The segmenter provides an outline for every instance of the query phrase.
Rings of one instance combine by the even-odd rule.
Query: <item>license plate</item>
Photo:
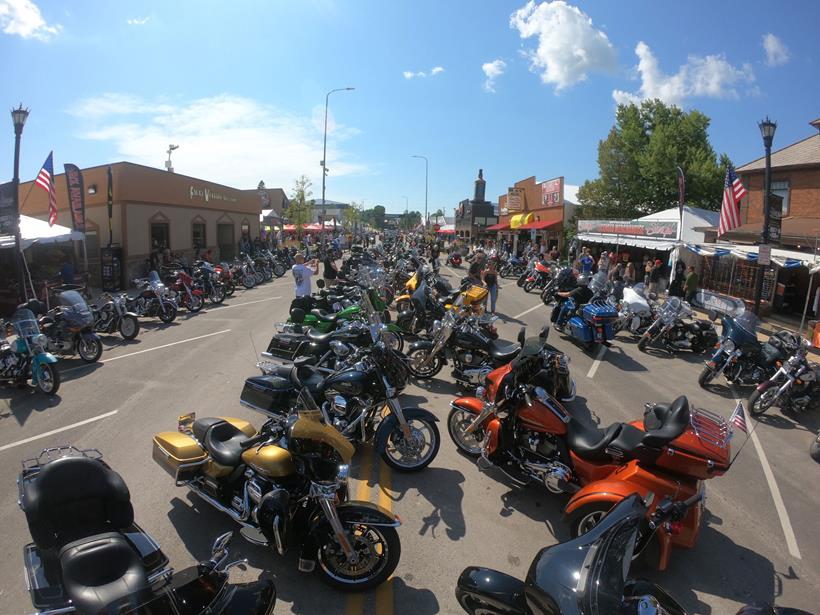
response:
[[[600,327],[596,329],[596,341],[602,341],[604,336],[603,332],[603,328]]]

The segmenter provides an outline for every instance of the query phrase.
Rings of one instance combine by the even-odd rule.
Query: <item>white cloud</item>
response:
[[[770,66],[779,66],[787,63],[790,58],[790,54],[789,50],[783,42],[778,37],[771,33],[768,33],[763,36],[762,41],[763,46],[766,53],[766,63]]]
[[[63,27],[58,24],[49,25],[43,17],[38,6],[30,0],[0,0],[0,27],[4,33],[19,36],[25,39],[32,38],[45,41],[58,34]]]
[[[146,17],[138,18],[134,18],[128,19],[127,18],[126,23],[130,25],[144,25],[149,21],[149,17],[147,15]]]
[[[409,71],[403,71],[403,75],[406,80],[410,80],[414,78],[423,78],[427,75],[422,71],[417,72]]]
[[[445,69],[441,66],[436,66],[431,69],[430,74],[432,75],[436,75],[442,73]]]
[[[152,101],[126,95],[111,93],[80,100],[69,109],[69,113],[88,119],[87,127],[79,136],[86,139],[110,143],[125,160],[160,168],[169,143],[179,144],[181,148],[173,154],[177,172],[241,188],[253,188],[262,177],[269,186],[280,186],[289,191],[296,176],[307,174],[317,186],[321,184],[322,130],[316,126],[311,115],[302,116],[291,114],[252,99],[226,94],[173,104],[163,101]],[[336,177],[367,172],[366,166],[350,160],[339,144],[359,131],[329,122],[327,161],[331,176]]]
[[[486,79],[483,85],[483,89],[488,92],[495,92],[495,80],[502,75],[506,67],[506,63],[501,59],[497,59],[490,62],[485,63],[482,65],[482,69],[486,77]]]
[[[510,26],[518,31],[521,38],[525,39],[535,36],[538,40],[537,48],[526,52],[532,72],[540,73],[542,83],[555,85],[556,92],[587,79],[587,74],[592,71],[613,71],[617,64],[616,53],[606,34],[594,27],[591,18],[578,8],[560,0],[537,4],[531,0],[527,4],[512,14],[510,18]]]
[[[637,92],[613,91],[613,97],[616,103],[625,104],[642,100],[658,98],[669,104],[682,105],[688,97],[724,98],[735,99],[739,97],[738,87],[746,86],[754,93],[755,76],[750,65],[746,64],[736,67],[730,64],[722,54],[702,56],[690,55],[674,75],[667,75],[660,69],[658,61],[647,44],[642,41],[636,47],[635,52],[639,60],[637,67],[641,80],[641,86]]]
[[[403,71],[403,77],[407,80],[411,80],[415,78],[424,78],[428,76],[435,76],[440,74],[445,71],[444,67],[440,66],[435,66],[428,73],[424,71],[419,71],[415,72],[410,70]]]

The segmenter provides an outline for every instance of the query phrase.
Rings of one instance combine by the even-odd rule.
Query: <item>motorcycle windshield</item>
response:
[[[40,332],[37,320],[33,312],[28,309],[17,309],[12,317],[12,323],[19,336],[28,338],[40,334]]]
[[[744,311],[743,313],[736,317],[734,321],[736,325],[743,329],[747,333],[755,337],[758,324],[757,318],[753,312],[749,311]]]
[[[529,603],[541,605],[558,604],[563,615],[608,615],[619,612],[625,583],[634,550],[638,529],[647,509],[636,493],[623,500],[591,530],[574,540],[542,549],[532,563],[526,581],[526,595]]]
[[[607,279],[607,275],[603,272],[599,272],[593,276],[589,283],[589,289],[595,294],[601,293],[606,289],[608,280]]]
[[[71,324],[79,326],[87,326],[93,324],[93,315],[88,305],[83,297],[76,291],[66,291],[59,294],[59,301],[62,308],[62,313],[65,320]]]

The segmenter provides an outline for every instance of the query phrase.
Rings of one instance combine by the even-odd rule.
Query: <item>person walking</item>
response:
[[[623,277],[623,281],[626,286],[631,286],[636,282],[636,278],[635,267],[631,261],[627,263]]]
[[[688,303],[693,304],[697,292],[699,281],[699,277],[695,270],[694,266],[689,266],[687,270],[684,286],[685,292],[685,299]]]
[[[581,269],[581,273],[588,276],[591,276],[594,264],[594,260],[590,253],[590,249],[588,247],[584,247],[582,251],[582,255],[579,260]]]
[[[430,256],[432,264],[433,270],[438,275],[440,265],[439,261],[440,255],[440,248],[438,242],[431,244],[430,252]]]
[[[649,275],[649,292],[657,295],[660,291],[660,284],[662,272],[662,262],[660,259],[656,259],[653,266],[650,268]]]
[[[483,274],[484,285],[488,288],[489,296],[490,310],[491,314],[495,314],[499,287],[498,284],[498,278],[496,270],[495,262],[491,260]]]
[[[307,266],[305,263],[305,258],[301,253],[297,253],[295,257],[295,263],[291,269],[295,284],[295,294],[296,298],[309,297],[312,291],[311,284],[311,276],[318,273],[318,261],[312,260]]]
[[[329,251],[325,255],[323,263],[324,266],[323,277],[327,284],[334,284],[338,276],[338,269],[335,263],[333,254]]]

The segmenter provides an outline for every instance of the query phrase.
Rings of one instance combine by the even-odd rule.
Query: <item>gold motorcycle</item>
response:
[[[355,449],[336,429],[321,422],[320,411],[307,388],[299,395],[300,411],[280,421],[268,421],[259,433],[247,421],[228,417],[196,419],[194,413],[180,417],[177,431],[156,433],[153,442],[153,459],[174,478],[176,485],[186,487],[200,498],[241,525],[240,534],[252,543],[273,547],[282,556],[290,546],[300,548],[299,571],[312,572],[318,568],[324,581],[341,590],[363,591],[379,585],[393,573],[400,559],[401,546],[397,530],[401,520],[387,510],[369,502],[348,500],[347,481],[350,461]]]

